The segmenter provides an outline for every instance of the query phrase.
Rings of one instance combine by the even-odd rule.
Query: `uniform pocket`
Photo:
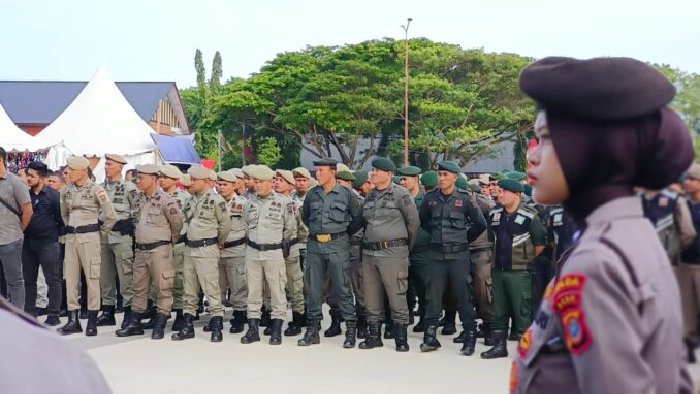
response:
[[[401,271],[397,273],[397,279],[396,277],[397,282],[396,289],[398,295],[405,295],[407,291],[408,287],[408,272],[406,271]]]
[[[343,204],[339,203],[333,203],[329,212],[329,218],[336,222],[346,222],[346,217],[347,207]]]
[[[175,270],[173,269],[167,269],[161,273],[160,284],[159,282],[160,288],[159,286],[160,289],[171,288],[171,290],[174,286]]]
[[[120,255],[120,260],[122,265],[123,271],[125,275],[132,275],[133,271],[133,265],[134,257],[133,252],[129,250],[129,251],[122,252]]]
[[[466,229],[467,227],[467,223],[463,213],[462,212],[450,211],[449,216],[452,227],[460,229]]]

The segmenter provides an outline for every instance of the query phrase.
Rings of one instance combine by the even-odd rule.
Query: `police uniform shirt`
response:
[[[348,247],[348,235],[352,235],[362,227],[362,208],[357,199],[350,190],[337,183],[334,188],[327,194],[321,186],[314,187],[307,194],[303,206],[303,221],[309,229],[309,241],[307,247],[308,252],[325,253],[336,252]],[[318,234],[341,234],[340,238],[324,243],[317,242],[313,237]]]
[[[491,237],[495,244],[495,267],[503,270],[520,269],[526,269],[528,264],[536,257],[533,246],[546,246],[546,231],[535,212],[528,210],[521,204],[515,212],[509,214],[503,206],[498,206],[490,212],[490,219]]]
[[[104,189],[91,181],[87,181],[83,186],[78,186],[74,184],[70,184],[63,188],[61,192],[61,213],[64,224],[75,228],[81,226],[97,224],[101,209],[103,223],[101,227],[101,231],[104,235],[111,230],[117,220],[117,216],[107,195]]]
[[[369,193],[362,204],[365,227],[363,242],[371,244],[384,241],[405,240],[407,245],[388,248],[380,250],[371,250],[363,247],[363,254],[375,256],[393,256],[397,257],[408,256],[409,247],[415,243],[415,239],[419,225],[417,210],[408,190],[401,186],[392,183],[384,190],[373,189]]]
[[[247,232],[247,225],[243,217],[243,211],[247,200],[241,196],[236,195],[234,194],[226,203],[226,209],[231,221],[231,230],[226,239],[226,243],[243,240],[246,238]],[[227,248],[221,250],[221,258],[238,257],[244,257],[246,252],[246,245],[244,241],[241,245]]]
[[[212,190],[210,190],[205,193],[198,195],[192,195],[188,201],[183,212],[185,219],[188,223],[187,237],[189,241],[194,241],[212,238],[217,238],[219,244],[223,244],[231,228],[231,220],[226,211],[226,203],[223,198]],[[198,248],[187,248],[187,255],[195,257],[220,257],[219,250],[206,247],[200,247]]]
[[[168,194],[176,201],[178,205],[178,209],[183,212],[185,206],[191,197],[190,193],[184,190],[176,189],[176,191]],[[187,232],[187,221],[183,219],[183,226],[180,235],[185,235]]]
[[[183,222],[181,212],[178,207],[178,203],[166,193],[159,188],[151,197],[142,192],[138,194],[135,229],[135,240],[137,244],[149,244],[162,241],[176,241],[179,237]]]
[[[138,201],[138,195],[139,191],[134,183],[126,180],[120,180],[115,182],[105,181],[102,185],[110,200],[119,220],[123,220],[127,219],[132,220],[136,218],[136,208]],[[125,242],[131,242],[131,235],[123,235],[118,231],[110,231],[107,235],[106,239],[101,240],[104,243],[113,244]],[[100,219],[103,220],[103,214],[101,213]]]
[[[252,254],[258,260],[271,259],[283,259],[283,253],[281,245],[283,240],[292,240],[296,234],[297,226],[295,215],[295,206],[289,198],[272,191],[268,196],[264,197],[257,196],[247,201],[243,213],[243,217],[248,227],[248,241],[260,245],[280,245],[280,247],[265,251],[260,251],[249,245],[246,251],[247,256]]]

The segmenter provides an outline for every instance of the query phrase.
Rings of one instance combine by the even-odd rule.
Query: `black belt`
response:
[[[157,242],[145,244],[136,244],[136,249],[140,251],[149,251],[161,246],[171,244],[171,241],[159,241]]]
[[[197,248],[212,245],[214,245],[218,243],[218,238],[214,237],[215,238],[210,238],[199,240],[188,240],[186,241],[186,245],[191,248]]]
[[[474,254],[488,251],[492,251],[492,247],[478,247],[480,248],[470,249],[470,253]]]
[[[526,271],[528,270],[526,266],[524,266],[520,268],[514,268],[512,267],[508,268],[500,266],[494,266],[493,269],[497,271],[504,272],[519,272]]]
[[[368,250],[375,251],[387,249],[393,247],[408,246],[408,239],[396,239],[394,240],[384,241],[380,242],[366,243],[362,243],[362,248]]]
[[[238,246],[240,246],[246,244],[247,239],[245,237],[234,241],[226,242],[224,244],[224,248],[232,248]]]
[[[318,242],[321,243],[326,243],[339,238],[342,236],[347,234],[347,232],[340,232],[340,233],[318,234],[313,234],[309,235],[309,239],[313,239]]]
[[[66,234],[85,233],[95,232],[100,230],[100,225],[98,223],[87,225],[75,227],[71,226],[66,226],[64,227],[65,231]]]
[[[183,243],[187,241],[187,236],[185,235],[181,235],[178,239],[176,243],[177,244]]]
[[[280,249],[282,248],[282,244],[281,243],[275,244],[258,244],[252,241],[248,240],[247,241],[247,245],[259,251],[267,251]]]
[[[442,252],[443,253],[454,253],[468,251],[469,249],[469,244],[447,245],[435,244],[431,244],[432,248]]]
[[[350,243],[351,246],[362,246],[362,240],[351,240]]]

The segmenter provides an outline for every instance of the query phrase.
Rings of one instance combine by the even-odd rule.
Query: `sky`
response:
[[[387,37],[403,40],[405,19],[412,17],[408,37],[425,37],[431,40],[459,44],[463,49],[482,48],[488,52],[508,52],[538,58],[552,55],[585,58],[600,56],[628,56],[651,62],[668,64],[686,71],[700,73],[700,0],[629,1],[507,0],[432,1],[396,0],[299,0],[226,1],[222,0],[123,0],[117,1],[51,0],[0,0],[0,31],[2,55],[0,80],[51,80],[88,81],[100,65],[104,65],[116,81],[175,81],[181,89],[195,84],[194,53],[197,48],[203,51],[208,76],[216,50],[222,53],[224,81],[232,76],[246,77],[280,53],[304,49],[308,45],[337,45]]]

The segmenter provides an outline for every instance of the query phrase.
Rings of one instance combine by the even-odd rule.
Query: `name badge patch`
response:
[[[525,217],[520,215],[517,215],[514,221],[516,224],[521,225],[524,223],[525,219]]]

